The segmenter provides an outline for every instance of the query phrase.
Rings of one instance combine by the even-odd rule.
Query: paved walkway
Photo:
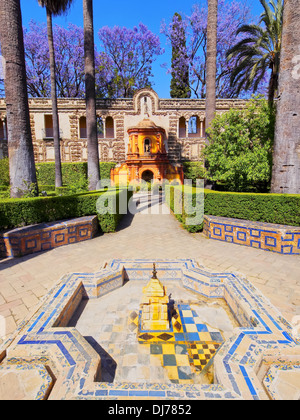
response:
[[[239,273],[247,277],[282,313],[290,322],[295,315],[300,315],[300,256],[281,255],[252,248],[206,239],[203,234],[191,234],[184,230],[174,216],[169,214],[167,206],[158,202],[158,197],[153,201],[152,206],[148,204],[148,196],[144,194],[137,194],[134,199],[139,201],[138,212],[135,216],[129,215],[124,218],[117,233],[103,235],[88,241],[58,248],[53,250],[16,259],[9,259],[0,261],[0,316],[5,317],[7,334],[13,332],[19,322],[26,318],[52,286],[64,275],[71,272],[97,272],[104,262],[114,258],[150,258],[154,260],[161,258],[193,258],[207,269],[216,272],[232,272]]]

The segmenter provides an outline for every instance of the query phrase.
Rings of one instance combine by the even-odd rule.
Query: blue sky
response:
[[[153,0],[149,1],[133,0],[94,0],[94,12],[95,42],[98,43],[98,37],[97,33],[100,28],[106,25],[111,27],[115,25],[132,28],[142,22],[153,32],[159,35],[161,22],[164,18],[168,23],[175,12],[188,15],[191,11],[193,4],[197,3],[197,0]],[[166,48],[166,53],[157,60],[153,66],[154,80],[154,88],[160,97],[165,98],[169,98],[170,84],[170,76],[166,74],[166,70],[160,65],[170,61],[170,53],[169,49],[165,44],[165,37],[161,34],[161,41],[162,47]],[[46,22],[46,13],[44,9],[39,6],[37,0],[21,0],[21,5],[23,22],[23,26],[27,27],[31,19],[40,22]],[[53,22],[65,27],[70,22],[83,27],[82,6],[82,0],[74,0],[73,4],[69,12],[66,16],[55,18]],[[246,0],[251,9],[252,14],[256,16],[260,14],[262,9],[259,0]]]

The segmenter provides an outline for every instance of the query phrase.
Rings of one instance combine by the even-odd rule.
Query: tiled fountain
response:
[[[0,398],[5,387],[16,396],[38,399],[124,399],[285,399],[288,391],[289,398],[299,399],[300,345],[299,337],[292,334],[292,327],[260,292],[247,280],[231,273],[210,273],[193,261],[194,260],[156,260],[154,269],[152,260],[114,260],[108,263],[97,273],[75,273],[66,275],[46,297],[32,317],[21,325],[15,333],[0,347]]]

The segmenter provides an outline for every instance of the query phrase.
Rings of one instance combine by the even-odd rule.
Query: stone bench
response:
[[[282,225],[267,223],[244,220],[204,215],[204,233],[208,238],[266,250],[284,254],[300,254],[300,227]]]
[[[97,216],[88,216],[69,220],[47,223],[43,223],[35,225],[18,228],[0,233],[0,257],[18,257],[42,251],[50,250],[54,248],[90,239],[94,237],[98,231],[98,220]]]

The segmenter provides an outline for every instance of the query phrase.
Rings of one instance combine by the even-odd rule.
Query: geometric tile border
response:
[[[124,280],[150,279],[154,260],[114,260],[105,265],[98,273],[75,273],[64,276],[58,284],[46,297],[34,315],[20,326],[10,338],[0,347],[0,362],[12,365],[24,366],[42,364],[56,379],[48,399],[120,399],[124,398],[143,399],[268,399],[272,397],[262,381],[272,366],[292,363],[298,366],[300,358],[300,343],[292,334],[292,327],[277,310],[248,280],[231,273],[210,273],[200,266],[194,260],[182,259],[178,260],[155,260],[159,279],[163,282],[169,280],[178,280],[183,286],[208,298],[223,298],[242,327],[235,329],[232,336],[225,341],[215,356],[213,365],[214,369],[215,384],[210,385],[190,384],[167,384],[119,382],[107,383],[95,381],[101,365],[100,357],[76,329],[67,327],[69,320],[83,298],[97,298],[123,285]]]
[[[65,245],[87,240],[94,237],[98,230],[98,220],[97,216],[87,216],[79,218],[64,221],[45,223],[23,227],[0,233],[0,256],[5,257],[17,257],[51,249]]]
[[[242,245],[261,249],[283,254],[300,254],[300,227],[289,226],[235,219],[212,216],[204,215],[204,233],[208,238]]]

